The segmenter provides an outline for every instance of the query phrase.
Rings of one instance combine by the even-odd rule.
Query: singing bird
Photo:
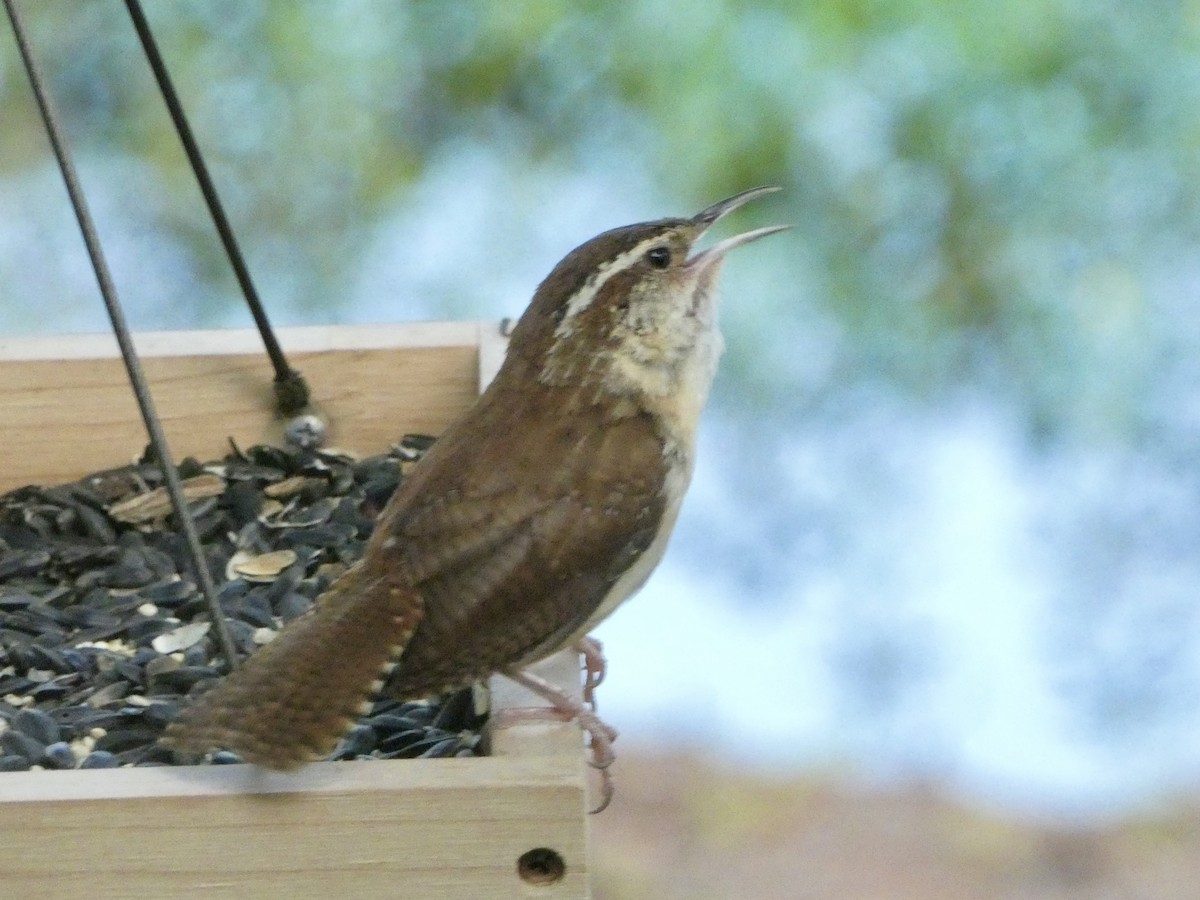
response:
[[[201,753],[223,746],[268,769],[287,769],[327,755],[377,694],[406,699],[432,696],[502,673],[533,689],[590,732],[597,765],[610,763],[613,732],[579,701],[523,669],[584,636],[641,586],[662,557],[693,471],[697,427],[722,351],[715,298],[718,273],[729,250],[787,227],[752,230],[696,252],[695,244],[718,219],[777,188],[760,187],[737,194],[687,218],[664,219],[607,230],[569,253],[540,285],[512,334],[505,361],[491,384],[467,413],[445,432],[402,483],[381,514],[362,558],[331,585],[314,606],[212,689],[187,706],[163,737],[176,750]]]

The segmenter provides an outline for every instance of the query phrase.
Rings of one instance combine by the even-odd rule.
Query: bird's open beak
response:
[[[714,204],[697,214],[693,219],[699,229],[698,237],[708,230],[715,222],[749,202],[757,198],[781,190],[774,186],[764,186],[750,189]],[[784,225],[761,228],[734,236],[694,255],[687,261],[689,266],[707,267],[720,261],[731,249],[775,233],[786,230],[792,226]]]

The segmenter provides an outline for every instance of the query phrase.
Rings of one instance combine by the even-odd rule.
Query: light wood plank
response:
[[[479,759],[312,764],[294,775],[277,775],[246,766],[100,771],[8,773],[0,777],[0,832],[6,836],[2,882],[5,895],[33,898],[141,898],[408,897],[433,900],[528,897],[575,898],[588,896],[585,830],[578,758],[544,757],[526,760]],[[559,854],[567,866],[563,878],[554,884],[532,886],[518,875],[518,860],[525,851],[545,847]]]
[[[464,322],[422,322],[398,324],[305,326],[276,329],[276,335],[286,352],[464,346],[478,345],[481,329],[493,332],[497,327],[494,323]],[[172,356],[250,354],[266,359],[260,334],[254,329],[211,329],[205,330],[137,332],[131,337],[140,356]],[[116,358],[120,355],[115,337],[108,333],[15,337],[0,336],[0,360]]]
[[[12,341],[3,342],[10,358],[0,358],[5,438],[0,455],[0,491],[31,483],[53,484],[73,480],[95,470],[123,465],[142,451],[148,441],[121,361],[101,354],[113,349],[103,337],[69,341],[72,358],[46,359],[34,355],[51,349],[47,344],[21,349]],[[438,434],[477,396],[479,371],[478,325],[418,335],[418,341],[405,343],[393,330],[393,345],[353,349],[318,349],[290,353],[291,364],[304,374],[312,392],[315,411],[328,421],[330,444],[365,454],[381,452],[407,432]],[[261,352],[179,355],[190,339],[188,335],[157,335],[149,344],[159,355],[145,355],[143,365],[175,459],[191,454],[205,460],[225,454],[230,436],[242,446],[263,442],[281,443],[286,422],[273,415],[271,372]],[[321,337],[331,346],[343,346],[347,337],[323,328],[320,335],[307,334],[306,345]],[[231,346],[251,347],[246,332],[228,332]],[[438,345],[431,338],[462,339],[471,334],[472,343]],[[193,345],[213,349],[212,337]]]

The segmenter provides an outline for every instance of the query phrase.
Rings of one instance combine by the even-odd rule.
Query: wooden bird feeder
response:
[[[492,731],[489,756],[479,758],[316,763],[286,776],[242,765],[0,773],[0,831],[4,836],[3,893],[21,898],[312,898],[581,898],[589,896],[586,853],[587,783],[580,730],[575,725],[538,722]],[[373,327],[284,328],[278,335],[313,390],[313,405],[330,425],[329,443],[365,454],[382,452],[405,432],[438,433],[466,408],[498,367],[505,345],[498,327],[473,322]],[[0,491],[26,484],[58,484],[127,461],[146,441],[113,338],[107,336],[62,336],[0,341],[0,411],[7,427]],[[247,330],[141,334],[136,341],[173,453],[208,459],[223,453],[231,436],[240,445],[281,442],[284,423],[271,414],[271,388],[257,335]],[[564,687],[579,690],[579,659],[569,652],[546,660],[537,671]],[[493,709],[545,705],[502,678],[493,685]]]

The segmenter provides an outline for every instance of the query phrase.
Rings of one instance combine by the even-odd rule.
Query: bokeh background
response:
[[[723,223],[722,232],[787,222],[795,230],[735,253],[725,268],[722,319],[728,347],[701,437],[700,466],[670,554],[647,589],[600,630],[612,664],[601,711],[622,730],[618,803],[595,826],[598,897],[950,897],[1194,897],[1200,848],[1200,303],[1200,4],[1193,0],[860,0],[613,3],[155,0],[146,10],[276,325],[516,316],[551,266],[572,247],[609,226],[694,211],[742,188],[769,182],[785,189]],[[250,324],[123,7],[117,0],[24,2],[131,324],[141,331]],[[6,23],[0,30],[0,336],[104,330],[108,323]]]

